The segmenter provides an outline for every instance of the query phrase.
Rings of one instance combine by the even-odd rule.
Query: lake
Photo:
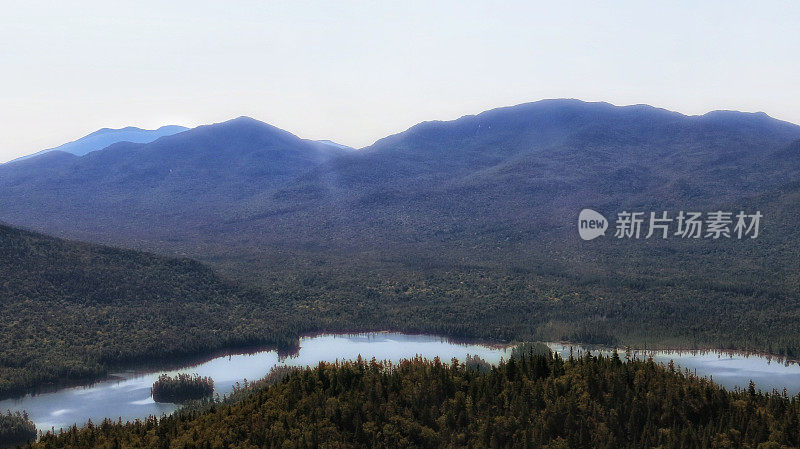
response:
[[[26,410],[39,430],[66,428],[74,424],[83,425],[90,419],[97,424],[105,418],[131,420],[171,413],[177,409],[177,405],[154,403],[149,389],[160,374],[195,373],[213,378],[215,382],[215,392],[221,395],[229,393],[235,384],[245,379],[256,380],[265,376],[273,366],[313,366],[322,361],[355,360],[359,355],[368,360],[373,358],[395,362],[418,355],[430,359],[437,357],[446,362],[454,358],[464,361],[467,355],[479,356],[493,365],[510,356],[510,347],[459,343],[441,337],[392,333],[369,333],[350,335],[318,335],[301,338],[298,353],[282,358],[273,350],[217,357],[204,362],[169,371],[115,373],[115,378],[85,386],[66,388],[53,392],[0,401],[0,410]],[[705,376],[713,376],[714,381],[728,388],[746,388],[751,378],[761,390],[786,389],[792,396],[800,391],[800,365],[786,365],[760,356],[728,355],[711,352],[697,353],[670,351],[642,352],[635,352],[637,357],[653,356],[657,362],[668,363],[671,359],[676,364]],[[569,357],[569,346],[550,342],[550,348],[565,357]],[[587,349],[574,345],[575,354]]]
[[[114,373],[115,379],[95,383],[87,386],[67,388],[54,392],[26,396],[22,398],[0,401],[0,410],[26,410],[38,429],[43,431],[68,427],[74,424],[83,425],[90,419],[97,424],[105,418],[131,420],[171,413],[177,409],[177,405],[154,402],[149,390],[160,374],[195,373],[213,378],[215,383],[215,392],[221,395],[229,393],[237,382],[260,379],[266,375],[273,366],[314,366],[322,361],[331,362],[356,359],[359,355],[368,360],[373,358],[395,362],[419,356],[431,359],[437,357],[449,363],[452,357],[464,361],[467,355],[479,356],[493,365],[510,355],[510,349],[497,346],[455,343],[447,339],[438,337],[392,333],[370,333],[351,335],[321,335],[301,338],[299,352],[287,357],[280,357],[275,350],[269,350],[248,354],[238,354],[214,358],[205,362],[170,371]]]
[[[645,350],[633,350],[630,356],[642,359],[652,357],[655,362],[666,365],[671,361],[682,370],[687,369],[700,376],[709,377],[716,383],[731,390],[735,388],[747,389],[752,379],[758,389],[767,392],[774,390],[781,392],[785,388],[790,396],[800,394],[800,365],[793,363],[784,363],[776,358],[732,352],[709,351]],[[569,357],[570,345],[555,343],[548,343],[549,348],[564,358]],[[577,345],[571,345],[575,355],[582,351],[589,351],[596,355],[600,353],[607,355],[613,354],[611,349],[590,349]],[[626,355],[625,350],[619,350],[619,356],[624,359]]]

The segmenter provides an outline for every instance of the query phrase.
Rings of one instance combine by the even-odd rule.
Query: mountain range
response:
[[[624,208],[670,209],[706,207],[734,202],[771,191],[793,181],[799,169],[796,148],[800,127],[759,114],[719,111],[693,117],[647,106],[616,107],[606,103],[586,103],[575,100],[549,100],[489,111],[448,122],[425,122],[359,150],[307,140],[248,117],[196,128],[147,143],[120,142],[78,158],[55,151],[44,157],[0,166],[0,218],[10,223],[61,236],[128,245],[134,239],[144,247],[180,250],[185,242],[224,240],[245,234],[259,242],[301,244],[359,246],[460,238],[469,235],[491,235],[494,240],[523,240],[538,233],[563,235],[582,206],[608,211]]]
[[[118,129],[103,128],[81,138],[50,149],[46,149],[33,154],[18,158],[10,162],[25,160],[30,158],[40,156],[52,152],[62,152],[72,154],[78,156],[82,156],[94,151],[100,150],[118,142],[149,143],[161,137],[185,131],[189,128],[181,126],[173,125],[166,125],[154,130],[143,129],[136,127],[126,127]]]
[[[728,316],[719,333],[745,340],[749,314],[764,313],[763,301],[778,300],[785,307],[800,296],[800,264],[795,243],[800,236],[800,127],[759,113],[719,111],[692,117],[646,105],[624,106],[568,100],[547,100],[496,109],[450,121],[424,122],[358,150],[305,139],[248,117],[192,129],[147,143],[121,142],[79,157],[59,152],[0,166],[0,221],[53,235],[199,259],[238,280],[274,291],[300,290],[297,295],[328,311],[330,298],[362,298],[361,303],[423,299],[435,292],[476,305],[485,297],[500,297],[493,307],[523,307],[539,316],[536,336],[568,336],[575,332],[615,332],[615,338],[663,339],[665,335],[698,335],[696,341],[712,341],[707,328],[722,316],[717,311],[743,307],[741,317]],[[577,215],[582,208],[592,208],[611,218],[621,211],[741,210],[764,213],[762,234],[757,240],[639,240],[603,238],[587,243],[577,237]],[[680,329],[664,317],[697,312],[704,316]],[[581,323],[549,313],[573,300],[570,313],[581,309]],[[756,346],[764,347],[784,337],[764,329]],[[661,330],[639,328],[637,321],[661,316]],[[602,325],[614,319],[627,323],[615,329]],[[500,281],[517,287],[506,291]]]

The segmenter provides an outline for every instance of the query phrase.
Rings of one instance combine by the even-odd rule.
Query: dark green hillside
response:
[[[107,374],[109,369],[123,364],[206,354],[216,349],[240,346],[247,344],[293,345],[297,335],[284,305],[238,291],[201,264],[185,259],[170,259],[143,253],[60,240],[0,225],[0,376],[0,398],[51,383],[83,381]]]
[[[73,429],[59,436],[46,435],[33,448],[249,448],[264,447],[413,448],[541,448],[630,448],[651,447],[674,448],[717,447],[768,448],[797,447],[800,443],[800,398],[750,391],[728,392],[704,379],[645,361],[622,361],[618,357],[596,358],[591,356],[567,361],[547,355],[522,356],[489,371],[453,364],[415,360],[389,366],[372,361],[336,365],[320,364],[317,368],[289,373],[278,383],[255,389],[238,402],[214,405],[204,411],[187,412],[162,419],[123,425],[107,422],[80,430]]]

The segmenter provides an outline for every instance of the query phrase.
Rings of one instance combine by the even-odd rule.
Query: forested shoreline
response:
[[[279,378],[245,387],[235,400],[209,404],[159,419],[154,417],[128,424],[109,421],[46,436],[30,448],[116,448],[305,447],[328,445],[339,447],[594,447],[603,448],[646,447],[723,447],[768,448],[793,447],[800,444],[800,398],[754,390],[726,391],[707,379],[642,360],[626,360],[615,353],[609,357],[586,355],[565,360],[552,354],[522,350],[498,367],[416,359],[392,364],[361,360],[282,372]]]
[[[800,327],[800,318],[790,311],[800,309],[800,299],[787,284],[777,293],[741,292],[737,290],[686,285],[664,278],[636,283],[604,278],[568,276],[556,267],[537,266],[533,269],[468,266],[451,269],[428,261],[408,259],[409,266],[389,269],[369,269],[356,260],[341,260],[314,268],[297,259],[294,265],[276,259],[274,275],[258,285],[225,277],[216,268],[188,259],[174,259],[133,251],[62,240],[0,225],[0,309],[0,399],[101,379],[118,369],[153,367],[157,369],[227,351],[273,348],[286,352],[296,348],[301,335],[323,332],[340,333],[388,330],[491,342],[532,341],[561,341],[652,349],[663,348],[737,350],[767,353],[790,359],[799,358],[800,336],[790,330]]]

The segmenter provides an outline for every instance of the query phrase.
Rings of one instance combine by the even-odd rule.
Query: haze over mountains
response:
[[[80,157],[56,153],[0,167],[0,220],[53,235],[189,257],[207,262],[230,277],[302,300],[300,307],[326,318],[351,312],[353,323],[379,323],[379,328],[423,329],[419,316],[433,320],[425,329],[466,336],[593,339],[632,338],[642,341],[677,337],[709,345],[737,341],[738,347],[777,348],[786,353],[800,350],[800,342],[788,338],[769,322],[796,323],[789,313],[800,299],[800,266],[796,243],[800,236],[800,127],[760,114],[720,111],[692,117],[644,105],[622,107],[574,100],[549,100],[493,110],[447,122],[426,122],[357,150],[304,139],[246,116],[193,129],[146,143],[118,143]],[[613,220],[620,211],[762,211],[761,236],[755,240],[618,240],[608,235],[590,242],[580,241],[576,228],[578,212],[589,206]],[[465,323],[494,322],[482,334]],[[758,341],[751,339],[753,323],[759,323]],[[396,321],[409,312],[416,321]],[[689,323],[673,319],[698,314]]]
[[[616,107],[605,103],[586,103],[574,100],[549,100],[489,111],[450,122],[425,122],[356,152],[303,139],[263,123],[245,117],[184,132],[149,143],[119,143],[79,158],[56,155],[21,166],[11,163],[0,167],[0,219],[46,232],[109,242],[124,242],[130,233],[144,240],[167,238],[204,229],[217,233],[254,225],[273,228],[269,241],[320,237],[318,226],[327,226],[326,238],[371,239],[377,233],[393,239],[417,238],[490,230],[515,234],[548,231],[539,225],[559,226],[571,224],[575,208],[592,205],[598,208],[645,206],[662,208],[697,207],[753,195],[793,180],[797,164],[788,146],[800,136],[800,127],[758,114],[719,111],[692,117],[647,106]],[[294,220],[307,220],[305,226],[295,226]]]
[[[448,122],[425,122],[357,151],[308,140],[250,118],[244,117],[164,137],[150,143],[119,143],[81,157],[56,156],[0,166],[0,220],[55,235],[194,257],[264,274],[274,262],[290,258],[311,263],[339,258],[372,266],[379,260],[409,265],[413,259],[438,264],[527,264],[558,260],[578,271],[598,269],[577,260],[610,257],[620,246],[609,238],[592,246],[581,245],[574,228],[578,211],[587,206],[610,215],[623,210],[656,211],[738,209],[756,205],[775,209],[765,220],[770,226],[787,211],[782,202],[790,199],[800,167],[797,150],[800,127],[760,114],[720,111],[692,117],[644,105],[622,107],[574,100],[547,100],[494,110]],[[646,264],[645,244],[629,246],[619,266]],[[692,252],[706,243],[690,246],[671,241],[671,245]],[[620,270],[631,273],[635,265]]]
[[[135,127],[128,127],[117,129],[104,128],[71,142],[56,147],[18,158],[11,162],[24,160],[30,158],[40,156],[47,153],[58,151],[80,156],[105,148],[112,144],[120,142],[147,143],[151,142],[161,137],[178,133],[189,129],[183,126],[171,125],[166,125],[154,130],[148,130]]]

